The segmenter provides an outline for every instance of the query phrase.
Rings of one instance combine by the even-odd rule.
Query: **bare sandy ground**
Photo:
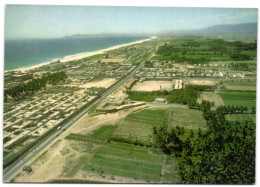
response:
[[[156,91],[160,90],[160,85],[162,89],[171,90],[173,89],[173,85],[175,81],[145,81],[142,83],[140,82],[136,83],[132,89],[134,91]]]
[[[60,60],[62,62],[67,62],[75,60],[77,60],[88,57],[99,54],[102,54],[108,51],[116,49],[123,47],[124,47],[135,44],[139,44],[150,40],[158,38],[156,36],[152,36],[151,38],[143,40],[140,40],[138,41],[125,44],[123,44],[111,47],[105,49],[92,52],[89,52],[77,54],[65,57]],[[41,64],[35,65],[28,67],[20,68],[15,70],[17,70],[23,72],[40,67],[44,65],[50,64],[52,61],[48,62],[42,63]]]
[[[60,175],[62,175],[64,171],[64,168],[68,167],[71,162],[75,162],[82,154],[74,149],[75,144],[76,145],[80,143],[76,142],[72,142],[68,140],[64,139],[68,134],[72,133],[76,133],[84,135],[90,134],[99,128],[104,125],[115,125],[122,119],[132,112],[140,109],[145,107],[143,106],[138,107],[127,110],[109,114],[103,114],[95,116],[90,116],[86,115],[73,126],[66,130],[64,134],[60,135],[58,140],[50,147],[43,151],[34,159],[30,165],[34,172],[28,174],[22,171],[16,178],[15,176],[14,182],[47,182],[52,179],[64,178]],[[97,175],[81,170],[73,177],[79,179],[84,179],[100,181],[126,183],[140,183],[145,181],[140,181],[128,178],[114,176],[115,180],[111,180],[108,178],[104,179]],[[46,154],[42,155],[46,150],[47,152]],[[38,156],[43,155],[40,157]]]
[[[112,85],[112,84],[116,82],[116,79],[114,78],[105,78],[107,79],[103,79],[98,81],[91,81],[85,84],[79,86],[79,88],[85,88],[98,87],[102,87],[107,88]]]
[[[104,63],[113,62],[120,63],[125,61],[127,59],[121,58],[109,58],[107,59],[101,59],[101,62]],[[98,62],[98,60],[97,60],[93,62]]]
[[[203,101],[201,100],[206,100],[212,102],[214,102],[216,107],[218,107],[222,105],[224,105],[224,103],[221,97],[218,93],[212,92],[205,92],[207,91],[203,92],[200,95],[200,96],[197,100],[198,103],[200,103]]]
[[[206,80],[196,79],[198,80],[194,79],[196,80],[184,80],[185,85],[189,84],[200,85],[214,85],[218,83],[218,81],[216,80]]]

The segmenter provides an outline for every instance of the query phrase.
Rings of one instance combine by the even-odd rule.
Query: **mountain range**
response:
[[[164,36],[197,36],[212,37],[216,37],[231,40],[232,40],[253,41],[257,39],[257,23],[242,23],[238,24],[228,24],[214,25],[203,29],[189,30],[173,30],[162,33],[159,33],[159,35]]]
[[[193,30],[171,30],[159,33],[149,34],[117,34],[113,33],[109,34],[77,34],[69,36],[65,36],[68,38],[78,38],[97,37],[101,37],[122,36],[149,36],[153,35],[165,37],[172,37],[193,36],[221,38],[229,40],[238,40],[252,42],[250,41],[255,41],[257,38],[257,23],[242,23],[238,24],[228,24],[214,25],[206,28]]]

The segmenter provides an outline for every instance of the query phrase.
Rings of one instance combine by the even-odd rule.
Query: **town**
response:
[[[177,155],[176,147],[175,154],[165,153],[166,149],[171,152],[171,146],[164,148],[158,139],[152,137],[160,133],[160,127],[165,125],[175,129],[183,142],[188,141],[187,137],[201,136],[209,131],[208,120],[205,116],[204,104],[208,106],[208,111],[217,110],[221,107],[236,107],[233,113],[227,112],[223,114],[227,121],[250,124],[250,128],[255,126],[256,118],[255,112],[256,104],[256,42],[249,43],[228,41],[221,39],[197,38],[182,37],[178,38],[164,37],[159,37],[142,43],[130,45],[78,60],[66,61],[59,60],[33,69],[9,71],[5,72],[4,77],[5,82],[3,139],[4,157],[4,168],[10,171],[12,178],[6,177],[12,182],[87,182],[152,183],[176,183],[187,180],[185,173],[192,165],[183,162],[182,157]],[[44,85],[35,91],[29,86],[33,80],[45,80],[49,81]],[[201,155],[196,153],[189,155],[189,162],[197,163],[196,158],[201,160]],[[10,170],[21,160],[25,160],[25,165],[14,172]],[[64,75],[58,80],[52,82],[55,73]],[[14,96],[13,92],[15,90],[24,89]],[[182,171],[176,165],[184,167]],[[154,146],[154,139],[159,143]]]

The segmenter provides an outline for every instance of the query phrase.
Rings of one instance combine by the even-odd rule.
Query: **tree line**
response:
[[[61,81],[64,81],[67,77],[65,73],[61,71],[62,72],[58,72],[51,74],[42,76],[41,78],[32,79],[32,80],[26,83],[22,83],[18,85],[11,88],[5,90],[4,93],[4,97],[7,98],[7,96],[10,96],[14,98],[17,97],[21,96],[22,94],[26,95],[38,91],[43,88],[48,84],[56,85],[57,84]]]
[[[186,85],[184,89],[168,91],[167,90],[159,91],[145,92],[127,91],[128,97],[128,99],[131,99],[137,101],[147,101],[151,102],[155,100],[155,98],[160,97],[166,98],[169,103],[173,103],[186,104],[191,108],[199,107],[198,106],[196,102],[198,96],[198,92],[208,90],[210,91],[214,89],[213,86],[207,85]]]
[[[252,58],[251,56],[244,54],[240,53],[243,51],[254,50],[256,50],[257,46],[256,42],[254,43],[244,43],[240,41],[231,42],[227,41],[225,41],[222,39],[217,39],[209,40],[209,39],[199,43],[198,42],[194,40],[190,40],[181,44],[183,48],[177,47],[174,46],[174,45],[166,43],[158,48],[157,53],[159,55],[165,56],[169,56],[170,58],[169,59],[179,63],[184,62],[190,63],[191,64],[198,63],[203,64],[207,63],[211,60],[210,55],[210,53],[193,53],[196,51],[209,51],[214,52],[215,55],[222,55],[224,54],[229,56],[231,60],[238,61],[247,60],[251,60]],[[202,45],[209,47],[208,48],[207,50],[198,48],[201,44]],[[185,57],[185,56],[188,51],[189,51],[190,56],[192,53],[194,57]],[[200,57],[202,56],[197,56],[198,54],[202,55],[202,54],[207,56]],[[197,49],[193,49],[193,47],[197,47]]]
[[[204,100],[203,115],[207,122],[208,130],[204,131],[200,129],[196,131],[183,129],[178,127],[170,129],[166,124],[158,127],[154,127],[153,131],[155,144],[160,147],[167,154],[173,154],[177,158],[179,173],[181,178],[179,183],[194,184],[253,184],[255,181],[255,126],[244,123],[226,121],[224,115],[220,110],[212,111],[207,109],[210,104],[205,101]]]
[[[236,61],[251,60],[253,59],[249,56],[245,54],[233,53],[235,54],[231,54],[230,57],[232,60]]]
[[[184,89],[179,90],[175,90],[171,91],[169,95],[167,97],[167,101],[170,103],[175,103],[186,104],[191,108],[197,107],[197,103],[196,103],[198,95],[198,92],[208,90],[213,90],[213,87],[208,85],[186,85]]]
[[[217,108],[217,111],[220,113],[225,114],[223,115],[228,114],[241,114],[250,113],[255,114],[256,112],[256,111],[255,107],[249,108],[245,106],[221,106]]]
[[[248,64],[246,63],[233,63],[233,61],[230,65],[230,67],[234,70],[248,70]]]

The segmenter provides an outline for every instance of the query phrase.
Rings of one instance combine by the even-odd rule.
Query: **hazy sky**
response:
[[[62,37],[67,35],[80,34],[93,34],[122,33],[146,33],[150,34],[164,31],[184,29],[195,29],[204,28],[212,25],[221,24],[231,24],[251,22],[257,22],[257,9],[241,9],[219,8],[172,8],[168,7],[164,8],[158,7],[112,7],[90,6],[65,6],[15,5],[7,5],[5,8],[5,39],[18,38],[49,38]]]

